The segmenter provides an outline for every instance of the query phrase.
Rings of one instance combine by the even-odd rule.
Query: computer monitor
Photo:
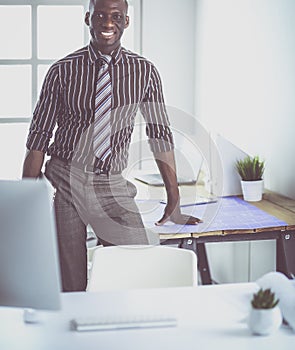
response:
[[[25,179],[25,180],[14,181],[0,180],[0,187],[0,306],[6,306],[47,310],[60,310],[60,297],[61,287],[54,214],[52,204],[52,196],[50,199],[48,187],[44,180]]]

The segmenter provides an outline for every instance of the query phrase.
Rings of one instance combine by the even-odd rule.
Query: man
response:
[[[179,206],[179,193],[176,178],[172,136],[165,108],[159,75],[153,64],[141,57],[121,47],[121,37],[129,22],[127,1],[121,0],[90,0],[89,9],[85,16],[85,23],[89,27],[91,38],[90,44],[53,64],[46,76],[38,103],[35,109],[27,142],[27,155],[24,162],[23,177],[39,177],[46,151],[51,158],[47,163],[45,174],[57,190],[54,201],[56,217],[63,289],[65,291],[74,291],[85,290],[87,281],[86,238],[86,225],[91,225],[102,244],[107,245],[140,244],[150,244],[134,200],[136,193],[135,186],[123,178],[121,173],[127,164],[128,148],[137,110],[140,109],[146,121],[149,142],[165,184],[168,200],[163,216],[156,224],[161,225],[170,220],[180,224],[197,224],[199,219],[181,214]],[[48,146],[56,126],[54,142]]]

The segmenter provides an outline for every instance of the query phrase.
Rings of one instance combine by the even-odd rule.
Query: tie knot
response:
[[[111,61],[112,57],[109,55],[101,55],[100,60],[100,64],[103,65],[109,65]]]

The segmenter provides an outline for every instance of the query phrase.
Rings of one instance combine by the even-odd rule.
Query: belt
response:
[[[95,165],[84,164],[79,162],[76,162],[71,160],[67,160],[56,156],[52,156],[51,158],[60,162],[64,164],[81,170],[85,173],[90,174],[101,175],[105,175],[105,176],[121,174],[121,171],[114,171],[96,168]]]

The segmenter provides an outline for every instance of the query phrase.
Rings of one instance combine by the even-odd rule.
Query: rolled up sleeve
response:
[[[145,120],[146,124],[146,133],[148,137],[151,150],[154,153],[171,151],[174,147],[173,136],[170,128],[170,124],[164,100],[162,86],[160,77],[158,72],[154,65],[151,65],[151,69],[149,82],[145,97],[141,105],[141,112]]]
[[[27,149],[32,150],[36,150],[46,152],[53,134],[53,131],[60,112],[61,104],[61,86],[59,76],[59,70],[57,65],[53,65],[49,70],[44,80],[39,99],[33,114],[32,120],[30,126],[26,144]]]

